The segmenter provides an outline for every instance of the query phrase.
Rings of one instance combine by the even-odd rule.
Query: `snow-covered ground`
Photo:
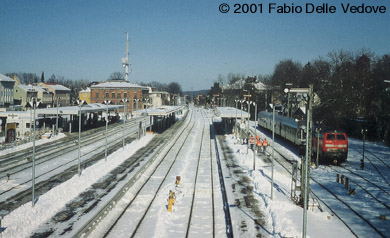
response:
[[[149,142],[153,136],[152,134],[147,134],[146,136],[125,146],[125,149],[120,149],[108,156],[107,161],[102,160],[84,170],[80,176],[76,175],[64,183],[59,185],[40,197],[34,207],[32,207],[31,203],[27,203],[12,212],[3,218],[2,221],[3,237],[29,237],[35,229],[46,222],[66,205],[70,201],[75,198],[97,181],[108,174],[112,170],[121,164],[125,160],[139,149]],[[83,223],[83,221],[78,222]]]
[[[274,175],[274,181],[273,200],[271,200],[271,167],[269,162],[262,159],[263,155],[256,155],[256,171],[252,170],[253,160],[253,153],[250,149],[247,155],[246,145],[236,144],[233,135],[226,135],[225,140],[233,152],[235,160],[254,188],[254,197],[258,200],[258,205],[263,214],[264,223],[261,227],[259,232],[265,237],[302,237],[303,209],[291,203],[290,198],[291,175],[275,162]],[[39,226],[43,224],[72,199],[76,197],[97,180],[104,176],[117,166],[132,153],[144,146],[151,140],[152,135],[148,135],[126,146],[124,150],[120,149],[108,157],[107,162],[101,161],[85,169],[80,177],[76,175],[65,183],[59,185],[40,197],[34,208],[28,202],[1,219],[2,237],[29,237]],[[307,232],[308,237],[341,237],[346,238],[355,236],[334,214],[324,206],[324,213],[317,209],[308,209]],[[232,219],[234,235],[238,237],[254,237],[257,232],[255,228],[248,226],[246,230],[242,229],[241,221],[245,219],[247,224],[254,224],[251,216],[234,205],[234,201],[229,201]],[[361,154],[356,151],[361,149],[361,141],[350,139],[350,150],[347,166],[357,169],[360,163]],[[382,144],[366,142],[366,149],[381,156],[389,165],[390,149]],[[357,204],[361,204],[366,210],[376,214],[383,213],[389,220],[390,214],[389,209],[383,209],[379,211],[370,208],[366,196],[356,196],[352,197]],[[376,182],[388,192],[390,188],[386,180],[389,181],[389,171],[384,165],[379,168],[385,175],[385,179],[379,178]],[[369,225],[358,222],[355,227],[362,226],[362,230],[356,234],[360,237],[378,237],[378,234],[364,228]],[[287,157],[299,160],[296,155],[281,145],[275,143],[276,149]],[[231,192],[231,186],[234,182],[234,177],[227,175],[228,171],[225,165],[224,174],[227,189]],[[313,169],[312,176],[318,178],[324,175],[329,169],[321,165],[319,169]],[[372,175],[375,180],[377,172],[367,161],[366,168],[362,174]],[[383,221],[378,219],[381,227],[385,224],[389,224],[387,219]],[[390,231],[387,227],[381,228],[389,232],[384,235],[389,237]],[[346,192],[343,198],[351,198]],[[159,227],[168,231],[171,227]],[[381,162],[373,162],[379,167]],[[356,193],[362,192],[358,187]],[[264,137],[264,133],[258,132]],[[234,198],[230,194],[228,198]],[[314,193],[317,188],[313,187]],[[271,145],[272,140],[268,138]]]
[[[274,182],[273,201],[271,198],[271,179],[272,167],[270,163],[264,160],[264,154],[256,155],[256,170],[253,172],[253,151],[249,150],[247,155],[247,146],[236,143],[234,136],[228,135],[225,139],[230,148],[234,151],[234,155],[238,163],[251,181],[254,188],[255,197],[258,201],[258,205],[264,216],[265,223],[261,232],[264,237],[302,237],[303,217],[303,209],[291,202],[290,197],[291,175],[286,172],[287,171],[275,162],[274,173]],[[322,212],[317,209],[309,209],[308,214],[308,222],[307,237],[354,237],[341,221],[334,217],[329,212]],[[239,209],[230,208],[235,215],[233,229],[239,229],[239,218],[247,219],[246,224],[252,224],[251,218]],[[234,234],[241,234],[245,237],[250,237],[252,235],[239,231]],[[230,179],[230,184],[234,182],[234,179]]]
[[[0,156],[4,155],[18,151],[28,148],[32,147],[33,143],[34,142],[29,142],[24,144],[10,148],[0,151]],[[40,139],[35,141],[35,145],[37,146],[58,140],[63,138],[67,136],[63,133],[60,133],[56,136],[52,136],[49,138]]]

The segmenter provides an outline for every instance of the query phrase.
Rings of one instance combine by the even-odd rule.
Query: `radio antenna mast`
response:
[[[127,39],[126,44],[126,57],[122,58],[122,65],[125,69],[125,80],[128,81],[129,69],[129,58],[128,43],[129,39],[128,38],[128,32],[126,32]]]

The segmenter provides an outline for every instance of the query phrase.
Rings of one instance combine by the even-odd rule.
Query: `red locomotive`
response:
[[[327,164],[331,163],[339,165],[341,163],[347,161],[348,149],[348,141],[347,136],[344,132],[336,131],[326,131],[318,134],[314,133],[312,137],[312,147],[313,157],[316,158],[317,150],[317,146],[319,153],[319,160],[320,164]],[[319,139],[317,138],[319,134]]]

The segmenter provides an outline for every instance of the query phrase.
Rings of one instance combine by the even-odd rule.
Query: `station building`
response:
[[[105,101],[111,101],[111,104],[116,105],[124,105],[123,99],[127,99],[128,101],[126,104],[127,108],[127,112],[132,112],[144,107],[143,106],[144,102],[142,96],[144,87],[136,84],[133,84],[127,81],[123,80],[112,80],[110,81],[90,86],[91,87],[90,99],[91,103],[102,103]]]

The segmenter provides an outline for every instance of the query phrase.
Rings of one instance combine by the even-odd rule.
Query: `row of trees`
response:
[[[282,90],[287,87],[306,87],[313,83],[315,93],[319,100],[314,106],[313,118],[316,123],[333,128],[347,130],[353,135],[358,136],[360,126],[368,127],[371,138],[384,139],[390,144],[390,55],[377,56],[368,50],[361,50],[355,53],[340,50],[329,53],[326,57],[320,57],[309,62],[304,65],[291,59],[283,60],[276,64],[273,73],[269,75],[261,75],[254,77],[246,77],[241,88],[253,95],[251,99],[262,105],[270,102],[271,98],[279,98],[281,102],[286,102],[286,96]],[[231,85],[243,78],[241,74],[228,74],[226,79],[221,75],[209,93],[212,94],[223,85]],[[263,92],[257,92],[252,85],[254,81],[263,83],[267,85],[267,90]],[[363,118],[368,122],[364,125],[356,119]],[[237,96],[223,93],[225,97],[238,97]]]

